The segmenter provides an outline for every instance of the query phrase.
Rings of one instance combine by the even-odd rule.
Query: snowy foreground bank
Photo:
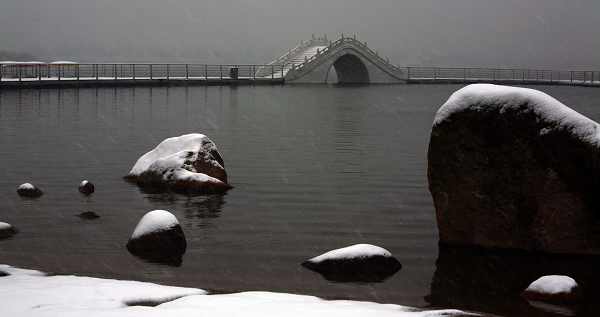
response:
[[[405,306],[352,301],[328,301],[316,297],[278,293],[262,292],[249,292],[219,295],[207,295],[206,290],[165,286],[149,283],[71,276],[48,276],[41,272],[16,268],[6,265],[0,265],[0,316],[84,316],[88,317],[101,316],[158,316],[162,317],[175,316],[303,316],[395,316],[407,317],[468,316],[469,314],[456,310],[421,311]]]

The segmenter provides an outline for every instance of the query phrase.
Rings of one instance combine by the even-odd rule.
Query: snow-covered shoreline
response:
[[[0,271],[8,275],[0,274],[0,316],[121,316],[126,317],[149,316],[209,316],[213,317],[224,316],[383,316],[410,317],[463,316],[470,314],[457,310],[442,310],[424,311],[405,306],[344,300],[331,301],[312,296],[265,292],[248,292],[212,295],[201,289],[166,286],[150,283],[75,276],[49,276],[39,271],[16,268],[8,265],[0,265]]]

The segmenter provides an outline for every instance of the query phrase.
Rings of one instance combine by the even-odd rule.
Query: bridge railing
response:
[[[0,64],[0,82],[13,81],[49,81],[88,80],[166,80],[172,79],[187,80],[253,80],[257,81],[282,80],[284,65],[256,65],[224,64],[220,65],[208,64],[156,63],[92,63],[70,64],[24,64],[12,63],[10,64]],[[263,69],[263,76],[256,77],[257,69]]]
[[[503,68],[465,68],[425,67],[406,67],[406,75],[408,81],[462,81],[466,82],[481,81],[486,81],[491,82],[498,81],[522,83],[538,82],[543,83],[562,83],[567,84],[571,83],[575,84],[584,83],[600,83],[600,71],[586,70],[559,70],[537,69]]]
[[[299,65],[294,65],[293,68],[300,71],[305,67],[323,55],[347,43],[350,43],[356,46],[360,47],[368,53],[374,59],[390,68],[397,73],[397,77],[398,76],[404,73],[404,69],[390,63],[389,59],[383,57],[379,55],[377,51],[372,50],[367,44],[359,41],[354,37],[344,37],[343,35],[338,39],[329,43],[329,45],[312,56]]]

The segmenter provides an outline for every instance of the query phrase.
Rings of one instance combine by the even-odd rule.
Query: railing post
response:
[[[407,81],[410,81],[411,75],[411,67],[407,67]]]
[[[223,78],[222,65],[219,65],[220,76],[220,80],[223,80]]]
[[[115,64],[113,64],[113,71],[114,79],[117,80],[117,65]]]
[[[99,73],[98,64],[94,64],[93,67],[93,68],[95,72],[95,79],[98,80],[99,80]]]
[[[570,71],[570,82],[573,83],[574,77],[574,71]]]
[[[132,70],[132,79],[135,80],[136,80],[136,64],[131,64]]]
[[[284,76],[284,70],[285,64],[282,64],[281,69],[281,77],[283,80]]]
[[[186,73],[186,80],[189,80],[189,65],[187,64],[185,65]]]
[[[41,81],[42,79],[42,68],[41,66],[43,65],[38,65],[38,80]],[[1,73],[0,74],[0,80],[1,78]],[[1,69],[0,71],[1,72]]]
[[[153,80],[153,64],[149,64],[150,70],[150,79]]]
[[[58,66],[58,81],[62,80],[61,79],[61,71],[62,65],[58,65],[57,68]]]
[[[437,68],[434,68],[434,81],[437,80]]]
[[[251,70],[252,68],[252,76],[253,80],[256,80],[256,65],[252,65]]]
[[[208,67],[206,63],[204,66],[205,79],[207,82],[208,78]]]
[[[170,65],[168,64],[166,64],[167,75],[166,78],[168,81],[170,78]]]
[[[77,81],[81,80],[80,79],[80,66],[78,63],[76,66],[76,71]]]

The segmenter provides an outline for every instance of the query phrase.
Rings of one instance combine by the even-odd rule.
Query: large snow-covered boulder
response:
[[[191,193],[220,193],[232,188],[227,182],[227,175],[224,162],[214,143],[207,136],[200,134],[189,134],[165,139],[155,148],[138,159],[126,178],[144,187],[166,187],[178,192]]]
[[[155,210],[145,214],[141,219],[135,228],[127,244],[127,249],[133,254],[151,260],[170,262],[180,262],[181,256],[185,253],[187,244],[185,236],[177,219],[172,213],[164,210]]]
[[[551,303],[568,304],[577,302],[580,298],[580,289],[578,284],[572,277],[561,275],[551,275],[549,276],[543,276],[532,283],[523,291],[522,296],[528,300],[549,302]]]
[[[15,228],[10,224],[5,222],[0,222],[0,239],[4,239],[9,237],[13,235],[17,232]]]
[[[43,192],[37,187],[30,183],[23,183],[17,187],[17,192],[20,196],[29,197],[38,197],[43,195]]]
[[[303,266],[321,274],[328,280],[346,282],[379,282],[384,280],[397,272],[402,267],[400,262],[386,249],[370,244],[358,244],[347,247],[330,251],[316,257],[310,259],[302,263]]]
[[[571,109],[545,93],[531,89],[483,84],[475,84],[456,91],[438,111],[433,124],[428,154],[428,168],[429,188],[434,200],[441,243],[453,245],[470,245],[498,248],[509,248],[558,253],[600,254],[600,232],[597,228],[600,218],[600,125]]]

